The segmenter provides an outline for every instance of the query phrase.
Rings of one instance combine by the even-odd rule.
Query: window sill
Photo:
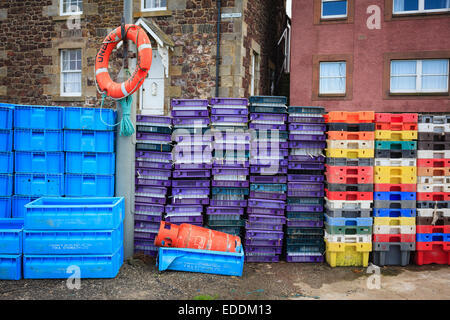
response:
[[[319,94],[318,97],[321,98],[328,98],[332,97],[345,98],[346,96],[346,94]]]
[[[172,11],[170,10],[160,10],[156,11],[150,11],[138,12],[134,14],[135,19],[136,18],[147,17],[155,17],[168,16],[172,16]]]
[[[417,97],[436,96],[449,96],[449,92],[429,92],[421,93],[423,92],[417,93],[391,93],[390,91],[389,96],[394,97]]]
[[[447,11],[443,12],[438,12],[416,13],[396,14],[392,14],[388,16],[386,20],[388,21],[397,20],[401,20],[420,19],[437,18],[442,17],[446,17],[450,15],[450,11]]]
[[[74,17],[82,19],[86,18],[85,17],[85,15],[83,14],[79,15],[75,15],[75,16],[70,15],[56,16],[52,17],[53,21],[66,21],[74,18]]]
[[[84,102],[85,100],[85,98],[81,96],[76,96],[72,97],[66,96],[53,96],[52,99],[53,101],[58,102]]]

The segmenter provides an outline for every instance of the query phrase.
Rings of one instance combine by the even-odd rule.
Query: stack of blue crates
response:
[[[0,104],[0,218],[11,218],[11,213],[12,203],[11,198],[13,191],[14,156],[13,147],[13,131],[12,133],[13,124],[14,106],[7,104]]]
[[[23,234],[23,271],[25,279],[66,279],[71,276],[79,278],[114,278],[118,273],[123,261],[123,224],[125,208],[124,203],[124,198],[83,198],[43,197],[26,205],[25,223]]]
[[[68,197],[114,197],[115,188],[115,134],[116,112],[110,109],[67,107],[64,113],[64,151],[66,152],[65,175],[65,195]]]
[[[22,219],[1,218],[0,221],[0,280],[20,280],[22,277],[22,245],[24,220]]]

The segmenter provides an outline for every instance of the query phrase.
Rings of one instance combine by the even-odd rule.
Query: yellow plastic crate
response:
[[[330,149],[326,149],[326,156],[330,158],[349,158],[353,159],[360,158],[374,158],[374,153],[375,155],[374,149],[338,149],[328,148]]]
[[[417,168],[412,166],[405,167],[401,167],[385,166],[387,167],[379,166],[375,166],[374,171],[374,178],[376,184],[417,184]]]
[[[416,218],[414,217],[400,217],[396,218],[382,217],[374,217],[374,226],[415,226],[416,224]]]
[[[381,130],[377,130],[375,133],[376,140],[381,140],[398,141],[402,141],[417,140],[418,138],[418,131],[401,131]]]
[[[343,266],[360,266],[367,267],[369,260],[369,255],[372,250],[372,243],[335,243],[329,242],[325,239],[326,249],[326,260],[328,264],[332,267]]]

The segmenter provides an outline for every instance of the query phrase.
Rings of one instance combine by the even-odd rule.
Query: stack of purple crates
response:
[[[203,215],[205,211],[204,207],[209,205],[210,201],[211,184],[212,152],[212,142],[213,138],[209,130],[210,121],[209,117],[208,100],[194,99],[172,99],[173,137],[174,146],[173,155],[174,167],[172,185],[172,193],[170,204],[166,206],[166,215],[165,220],[172,223],[179,224],[186,223],[199,226],[203,226],[204,219]]]
[[[211,131],[214,137],[213,149],[212,190],[211,206],[207,210],[207,226],[211,229],[239,236],[242,236],[243,228],[245,224],[244,215],[247,204],[246,196],[249,194],[249,183],[248,179],[249,171],[249,163],[250,135],[248,132],[248,99],[220,98],[214,98],[210,100],[211,114]]]
[[[135,209],[134,213],[135,225],[134,242],[135,240],[135,253],[141,253],[152,256],[156,256],[158,248],[154,246],[154,240],[159,231],[160,223],[163,217],[168,192],[171,185],[172,161],[172,147],[171,143],[172,125],[172,120],[170,117],[137,115],[136,151],[136,161],[135,166],[136,170],[135,193]]]
[[[248,201],[245,246],[246,262],[278,262],[282,253],[284,233],[283,228],[286,222],[285,213],[286,204],[288,153],[287,130],[287,101],[286,97],[252,96],[250,100],[250,121],[251,141],[250,164],[250,195]]]
[[[324,176],[323,172],[325,159],[322,152],[326,145],[326,128],[323,115],[326,111],[321,107],[300,107],[290,106],[289,111],[289,145],[290,151],[288,173],[287,221],[286,236],[286,262],[323,262],[324,244],[323,238],[324,200]]]

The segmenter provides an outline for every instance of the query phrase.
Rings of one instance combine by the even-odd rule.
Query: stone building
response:
[[[120,25],[123,9],[123,0],[1,0],[0,8],[0,102],[45,105],[98,106],[101,98],[97,93],[94,75],[94,60],[103,40],[107,34]],[[215,96],[218,7],[218,0],[134,0],[133,16],[136,23],[143,27],[151,39],[153,47],[153,63],[147,79],[136,95],[140,113],[165,115],[169,112],[170,98],[207,98]],[[277,44],[286,27],[286,17],[285,0],[221,0],[220,46],[219,97],[246,97],[253,94],[275,94],[284,59],[284,50]],[[122,67],[121,59],[122,49],[114,52],[110,67],[112,78],[120,82],[119,71]]]

